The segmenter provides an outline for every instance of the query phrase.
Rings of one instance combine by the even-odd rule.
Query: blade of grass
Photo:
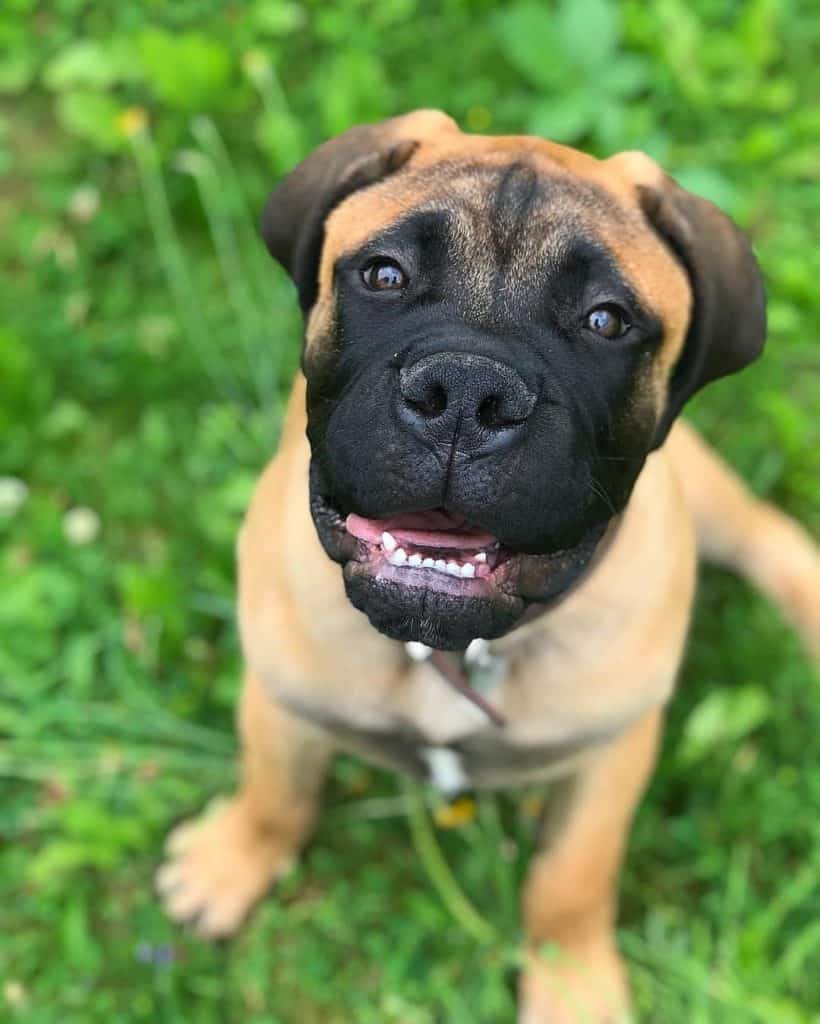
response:
[[[496,937],[494,929],[475,909],[462,891],[450,869],[435,838],[426,809],[418,787],[402,779],[407,809],[407,817],[412,839],[421,862],[444,904],[464,931],[482,944],[494,941]]]
[[[263,407],[278,405],[278,397],[269,367],[263,366],[261,357],[264,353],[264,331],[248,288],[230,213],[223,194],[223,184],[212,161],[201,151],[187,150],[177,156],[175,166],[179,171],[190,175],[196,184],[226,288],[229,302],[236,321],[244,359],[248,369],[248,378],[258,404]]]
[[[135,160],[146,210],[163,272],[179,316],[188,345],[217,391],[235,399],[239,397],[234,382],[234,371],[227,359],[211,341],[212,336],[195,296],[196,292],[187,269],[185,258],[175,227],[162,174],[158,153],[146,128],[142,127],[128,134],[129,143]],[[207,345],[210,357],[206,360],[203,354]]]
[[[201,115],[192,119],[191,130],[200,147],[211,159],[226,190],[235,213],[237,231],[241,234],[242,251],[245,258],[245,268],[249,270],[246,279],[252,283],[256,307],[263,318],[269,317],[272,311],[270,301],[272,276],[279,274],[284,275],[267,253],[260,237],[258,225],[260,211],[252,213],[238,178],[234,164],[214,122],[207,116]],[[290,310],[294,306],[292,299],[287,305]]]

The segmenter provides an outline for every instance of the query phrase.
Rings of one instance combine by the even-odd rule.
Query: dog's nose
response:
[[[508,365],[487,357],[463,352],[439,352],[424,357],[400,370],[399,378],[398,413],[405,425],[422,438],[442,442],[453,442],[457,437],[460,444],[471,451],[496,450],[512,442],[522,430],[535,405],[535,396],[519,373]]]

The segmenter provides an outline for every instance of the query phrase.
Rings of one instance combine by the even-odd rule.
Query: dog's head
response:
[[[296,283],[307,326],[302,366],[308,383],[308,433],[312,450],[311,509],[323,547],[342,567],[348,596],[384,634],[445,649],[463,648],[473,637],[497,637],[515,626],[531,603],[548,602],[565,591],[590,562],[605,532],[622,511],[647,455],[662,442],[685,401],[706,382],[740,369],[758,355],[765,337],[764,297],[759,271],[747,241],[715,206],[682,190],[642,153],[625,153],[603,161],[532,137],[486,137],[463,134],[443,113],[422,111],[347,132],[322,146],[293,171],[271,195],[262,218],[265,242]]]

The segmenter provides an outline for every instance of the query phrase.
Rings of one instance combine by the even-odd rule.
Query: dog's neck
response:
[[[411,642],[405,645],[412,660],[429,660],[443,678],[466,699],[483,712],[492,724],[501,728],[506,724],[504,716],[499,712],[475,684],[479,673],[493,677],[497,686],[506,674],[506,657],[491,653],[487,641],[477,638],[462,652],[447,652],[432,649],[423,644]],[[587,567],[566,590],[548,602],[531,604],[514,628],[516,629],[533,622],[558,606],[583,582],[588,578],[609,550],[620,528],[622,516],[617,516],[612,519]]]

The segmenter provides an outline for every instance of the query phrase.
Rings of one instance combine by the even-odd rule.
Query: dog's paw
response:
[[[616,952],[603,948],[600,952],[588,952],[581,958],[568,953],[551,952],[529,955],[521,980],[518,1024],[630,1024],[633,1020],[629,1008],[629,996],[623,968]]]
[[[155,884],[165,910],[173,920],[190,925],[201,937],[214,940],[228,937],[236,931],[249,911],[276,879],[286,873],[293,864],[293,856],[272,834],[261,831],[238,800],[210,808],[202,817],[185,822],[171,832],[166,842],[166,859],[156,873]]]

